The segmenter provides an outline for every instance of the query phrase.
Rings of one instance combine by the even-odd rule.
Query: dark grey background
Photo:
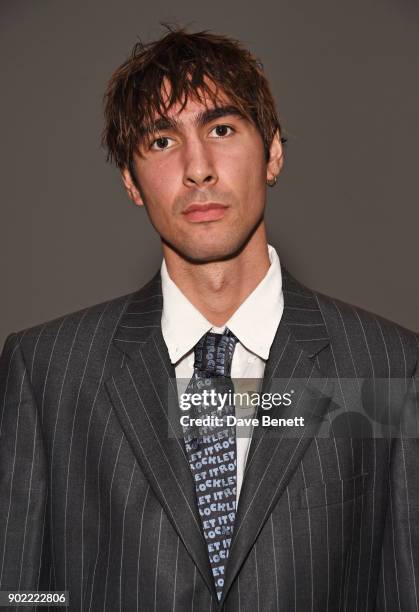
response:
[[[248,6],[239,1],[198,3],[188,0],[167,4],[159,0],[146,4],[131,0],[116,1],[2,0],[0,8],[1,122],[1,297],[0,342],[8,333],[134,290],[148,279],[160,265],[160,244],[143,211],[128,202],[116,170],[106,164],[99,142],[102,123],[102,94],[110,74],[127,56],[138,37],[148,41],[161,35],[160,20],[175,20],[196,29],[208,28],[240,38],[263,61],[274,91],[288,140],[286,166],[275,189],[269,191],[268,222],[270,237],[290,271],[308,286],[378,313],[419,331],[418,213],[419,171],[419,8],[414,0],[315,0],[280,0],[276,3],[254,2]]]

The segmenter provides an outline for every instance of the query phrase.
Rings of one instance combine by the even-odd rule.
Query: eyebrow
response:
[[[194,124],[198,127],[202,127],[215,120],[227,116],[235,115],[241,118],[245,118],[244,114],[235,105],[227,105],[223,106],[219,106],[199,112],[195,117]],[[143,135],[170,129],[178,130],[182,122],[181,122],[172,117],[162,116],[150,125],[141,127],[140,131]]]

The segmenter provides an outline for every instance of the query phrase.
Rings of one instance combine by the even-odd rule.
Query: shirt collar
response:
[[[270,262],[270,266],[265,276],[225,324],[247,349],[266,361],[269,356],[269,352],[283,312],[284,305],[281,269],[278,254],[272,246],[268,244],[268,251]],[[191,350],[203,335],[212,329],[218,331],[195,307],[180,290],[170,277],[164,259],[161,268],[163,303],[161,324],[163,337],[167,346],[171,362],[175,364]]]

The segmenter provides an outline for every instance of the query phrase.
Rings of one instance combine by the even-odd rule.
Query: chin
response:
[[[244,226],[238,220],[234,223],[230,223],[228,227],[219,224],[199,227],[199,224],[192,233],[189,227],[187,232],[182,228],[178,228],[177,234],[172,231],[170,236],[159,233],[163,242],[184,259],[192,263],[200,264],[226,260],[231,259],[239,254],[246,246],[256,232],[263,221],[263,211],[261,216]]]

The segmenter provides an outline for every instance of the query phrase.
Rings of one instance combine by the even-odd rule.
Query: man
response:
[[[417,610],[419,605],[419,447],[415,429],[417,413],[418,336],[377,316],[315,292],[299,284],[280,263],[276,250],[267,244],[264,214],[267,184],[274,186],[283,165],[283,140],[271,93],[259,62],[236,41],[205,32],[191,34],[179,29],[148,45],[137,44],[130,58],[113,74],[107,91],[104,141],[121,174],[130,199],[145,209],[162,242],[163,260],[160,272],[139,291],[9,336],[1,359],[0,484],[0,585],[2,590],[69,591],[70,610],[197,610],[254,611]],[[270,407],[255,406],[250,436],[242,437],[226,417],[242,414],[234,399],[221,406],[221,387],[233,393],[235,380],[260,380],[257,397],[272,398]],[[222,413],[221,425],[204,427],[197,417],[206,415],[201,396],[195,410],[182,410],[176,385],[185,380],[187,398],[198,388],[216,393],[213,414]]]

